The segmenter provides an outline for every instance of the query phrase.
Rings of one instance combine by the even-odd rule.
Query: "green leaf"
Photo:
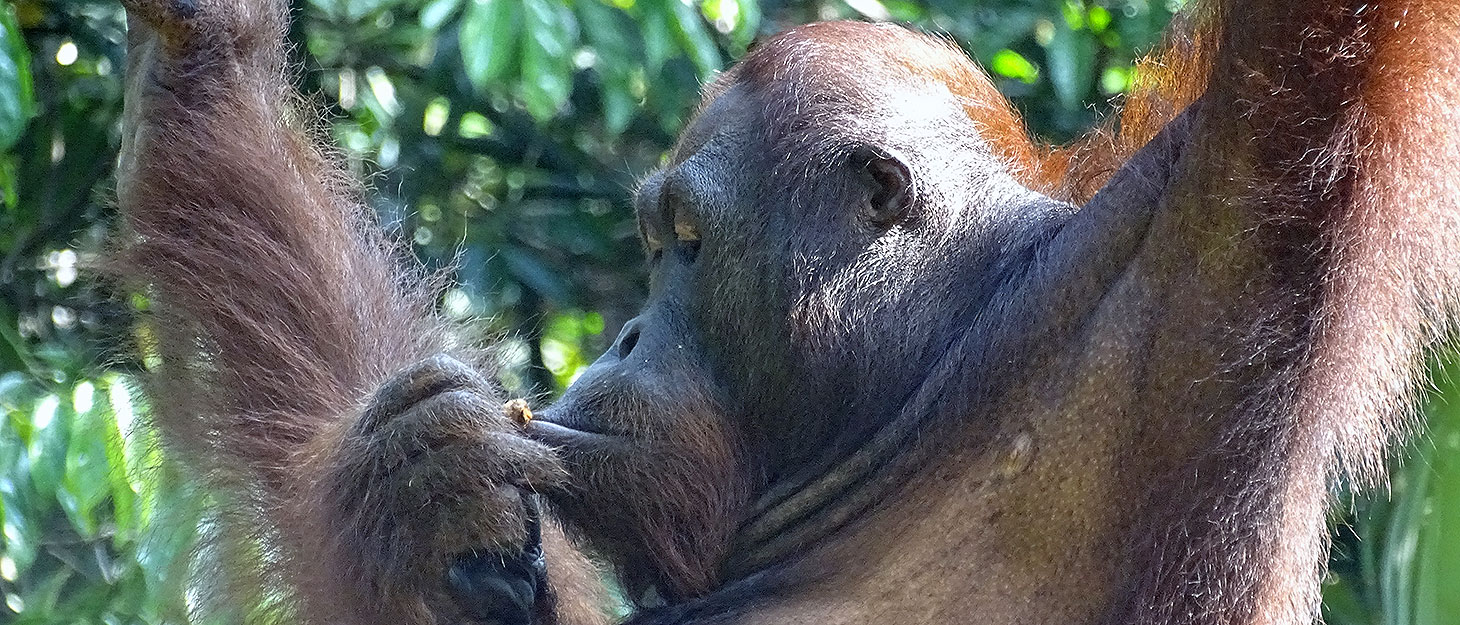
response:
[[[426,28],[432,30],[438,29],[450,19],[458,10],[463,0],[429,0],[421,9],[419,13],[421,25]]]
[[[24,442],[14,426],[16,414],[0,423],[0,527],[4,528],[0,536],[0,543],[4,556],[10,558],[18,572],[24,573],[35,559],[38,552],[40,531],[36,527],[34,517],[45,513],[34,502],[33,490],[29,486],[28,476],[30,468]]]
[[[662,69],[663,65],[674,53],[675,44],[670,23],[673,18],[668,2],[678,2],[678,0],[640,0],[637,5],[640,11],[641,33],[645,58],[646,73],[653,77]]]
[[[628,34],[632,32],[634,25],[624,12],[598,2],[577,2],[579,22],[583,25],[583,34],[597,56],[594,68],[601,80],[600,99],[605,125],[611,135],[617,135],[627,128],[637,110],[639,99],[634,92],[635,73],[638,68],[635,47]]]
[[[612,135],[617,135],[623,132],[632,121],[639,108],[639,102],[632,92],[633,81],[631,77],[620,79],[616,76],[607,81],[601,97],[602,112],[606,129]]]
[[[500,256],[505,262],[509,272],[515,281],[532,289],[547,299],[556,302],[568,302],[572,300],[572,294],[564,278],[530,251],[516,246],[501,249]]]
[[[560,3],[549,0],[524,0],[522,4],[525,12],[524,24],[526,35],[522,42],[522,96],[528,112],[539,121],[545,121],[556,116],[571,95],[574,69],[572,57],[578,39],[576,22],[571,12]]]
[[[1034,83],[1038,76],[1038,68],[1019,53],[1009,49],[1004,49],[995,54],[990,63],[991,70],[998,75],[1016,79],[1028,84]]]
[[[1322,597],[1325,622],[1331,625],[1364,625],[1367,621],[1367,613],[1348,580],[1339,580],[1333,583],[1325,583],[1322,589]]]
[[[635,57],[635,48],[632,29],[636,27],[625,12],[596,1],[585,1],[576,3],[583,36],[593,48],[600,58],[612,58],[622,61],[629,61]]]
[[[666,0],[671,8],[673,17],[670,24],[681,46],[695,66],[701,80],[708,80],[723,66],[718,47],[704,21],[702,14],[695,8],[678,0]]]
[[[1134,72],[1132,66],[1108,66],[1101,75],[1100,82],[1101,91],[1108,95],[1123,93],[1129,90]]]
[[[31,424],[34,429],[34,435],[29,443],[27,456],[31,469],[30,474],[32,486],[39,493],[53,493],[57,491],[65,473],[69,418],[69,410],[63,409],[60,398],[52,394],[42,398],[36,403],[31,416]]]
[[[1379,581],[1381,592],[1384,622],[1394,625],[1415,625],[1413,618],[1418,544],[1426,493],[1431,477],[1427,464],[1431,461],[1430,446],[1421,446],[1394,478],[1396,501],[1385,532],[1384,549],[1379,563],[1380,573]]]
[[[730,39],[737,48],[736,53],[743,54],[754,39],[759,29],[762,18],[759,0],[737,0],[740,13],[739,20],[735,27],[730,34]]]
[[[1056,20],[1053,35],[1046,47],[1046,62],[1051,83],[1061,107],[1068,111],[1078,111],[1084,106],[1084,99],[1095,79],[1094,73],[1098,42],[1087,33],[1074,31],[1065,20]]]
[[[116,375],[110,375],[100,384],[105,391],[98,390],[98,395],[103,401],[101,410],[105,416],[101,421],[105,446],[106,462],[109,469],[107,478],[112,504],[112,514],[117,527],[117,534],[114,543],[119,547],[122,540],[130,540],[134,531],[138,529],[135,491],[132,484],[132,477],[135,471],[128,457],[126,434],[121,430],[125,427],[131,427],[130,398],[122,399],[122,409],[129,413],[119,418],[117,400],[119,393],[126,394],[126,390]]]
[[[464,11],[459,30],[459,45],[465,74],[479,92],[485,92],[505,79],[515,64],[523,22],[522,5],[518,0],[471,0]]]
[[[1421,443],[1425,451],[1423,462],[1416,462],[1420,469],[1432,475],[1424,494],[1424,503],[1420,524],[1414,587],[1413,625],[1451,625],[1460,614],[1460,596],[1455,581],[1460,578],[1460,403],[1457,399],[1458,384],[1454,363],[1441,386],[1447,401],[1431,404],[1427,419],[1430,430],[1430,444]]]
[[[0,150],[7,150],[18,141],[28,122],[35,112],[35,105],[32,80],[30,72],[30,56],[26,49],[24,39],[16,19],[14,4],[7,4],[5,8],[0,10]]]
[[[997,19],[985,24],[981,24],[977,31],[977,36],[963,42],[979,59],[988,59],[1001,50],[1015,46],[1035,36],[1042,23],[1049,23],[1042,12],[1028,8],[1009,7],[1000,10]]]
[[[596,313],[584,314],[578,311],[549,315],[543,331],[541,355],[545,366],[553,373],[559,388],[565,388],[591,363],[592,355],[584,352],[584,340],[587,335],[596,334],[602,331],[602,318]]]
[[[149,587],[156,589],[166,588],[170,579],[180,579],[187,573],[191,550],[199,533],[200,503],[195,493],[181,481],[176,472],[166,468],[161,468],[151,474],[148,482],[149,498],[145,503],[147,516],[152,519],[149,530],[139,534],[135,558]]]
[[[104,419],[100,411],[95,409],[96,393],[95,385],[88,380],[78,383],[74,391],[71,432],[68,443],[62,491],[58,496],[74,527],[81,536],[89,540],[96,538],[101,522],[98,516],[98,506],[105,501],[111,490],[109,458],[107,441],[108,431],[112,428],[111,419]]]
[[[19,198],[19,185],[17,159],[12,155],[0,154],[0,205],[11,210],[18,210]]]
[[[1067,0],[1060,7],[1065,22],[1071,29],[1078,30],[1084,29],[1086,25],[1086,12],[1082,2]]]
[[[310,0],[311,4],[336,20],[355,22],[397,4],[400,0]]]
[[[1096,33],[1104,32],[1112,20],[1112,16],[1106,8],[1098,5],[1089,7],[1087,19],[1091,30]]]
[[[35,371],[39,370],[38,364],[34,359],[24,338],[20,335],[18,327],[19,321],[17,314],[6,302],[0,302],[0,368],[12,371]]]

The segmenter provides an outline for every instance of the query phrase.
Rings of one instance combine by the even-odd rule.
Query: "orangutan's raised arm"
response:
[[[599,621],[594,578],[550,518],[537,520],[535,499],[524,494],[561,476],[550,450],[521,437],[501,411],[501,395],[484,364],[434,313],[435,282],[380,232],[356,182],[312,135],[313,117],[288,84],[284,40],[288,2],[269,0],[129,0],[129,79],[118,197],[126,229],[115,264],[122,279],[151,298],[146,323],[153,341],[141,347],[159,360],[149,379],[152,414],[172,454],[186,462],[218,502],[230,579],[216,585],[248,606],[271,605],[283,623],[445,623],[485,609],[505,623]],[[513,583],[504,587],[462,585],[451,598],[446,584],[451,566]],[[553,564],[544,567],[539,541]]]
[[[1190,16],[1196,44],[1179,50],[1176,65],[1211,64],[1194,72],[1150,74],[1169,83],[1210,76],[1204,92],[1155,144],[1133,157],[1072,223],[1083,225],[1102,212],[1149,214],[1128,257],[1080,326],[1085,357],[1074,373],[1105,381],[1070,402],[1097,402],[1142,424],[1140,437],[1126,449],[1128,471],[1148,477],[1139,509],[1146,532],[1127,547],[1139,575],[1120,603],[1123,622],[1178,623],[1187,615],[1224,614],[1257,623],[1304,622],[1316,615],[1319,599],[1312,573],[1323,567],[1330,483],[1340,477],[1365,486],[1381,478],[1386,449],[1405,432],[1424,353],[1450,328],[1460,281],[1460,123],[1460,4],[1422,0],[1379,2],[1253,0],[1199,5]],[[1138,376],[1127,361],[1089,357],[1109,344],[1141,364]],[[1252,528],[1240,540],[1232,526]]]

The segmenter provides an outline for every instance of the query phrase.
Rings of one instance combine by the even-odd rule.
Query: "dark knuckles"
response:
[[[480,467],[507,488],[502,492],[518,494],[526,538],[519,548],[484,545],[454,556],[443,576],[446,593],[458,613],[472,623],[488,625],[530,625],[546,601],[550,601],[545,558],[542,548],[541,515],[538,500],[529,487],[551,477],[533,459],[544,453],[539,444],[514,434],[495,399],[492,383],[472,366],[440,353],[409,366],[381,384],[352,428],[352,434],[362,440],[382,443],[378,466],[392,472],[416,461],[420,449],[453,448],[455,453],[489,453],[491,457],[478,460],[496,468]],[[467,445],[453,445],[462,434],[470,438]],[[390,441],[412,441],[412,445],[402,446]]]
[[[541,519],[537,496],[524,491],[521,495],[527,538],[521,549],[513,553],[473,550],[458,556],[447,571],[447,590],[457,606],[467,617],[479,622],[497,625],[531,625],[539,601],[548,596],[546,563],[541,543]]]
[[[443,394],[458,391],[477,392],[482,397],[484,409],[491,410],[486,400],[488,389],[480,373],[466,364],[443,354],[438,354],[418,363],[395,375],[384,383],[376,392],[360,419],[355,423],[355,433],[363,435],[374,432],[391,420],[403,414],[415,406]]]

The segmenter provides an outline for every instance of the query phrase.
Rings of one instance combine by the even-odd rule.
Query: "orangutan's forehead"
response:
[[[830,22],[794,28],[760,41],[738,64],[714,79],[703,89],[698,118],[715,106],[725,94],[738,87],[754,95],[741,101],[753,101],[769,124],[821,125],[821,120],[849,115],[864,119],[869,112],[883,115],[943,116],[948,106],[962,110],[981,125],[1016,128],[1022,133],[1022,125],[984,72],[950,41],[893,25],[852,22]]]
[[[769,38],[753,48],[736,67],[707,87],[707,95],[725,88],[725,82],[742,82],[758,86],[791,85],[818,90],[841,89],[859,92],[875,86],[891,84],[903,87],[919,84],[948,86],[951,90],[967,82],[969,77],[982,74],[960,49],[947,40],[893,25],[855,22],[829,22],[793,28]]]
[[[703,103],[682,134],[671,154],[671,163],[678,163],[692,155],[718,136],[745,135],[751,120],[757,116],[757,106],[742,85],[727,84],[726,88],[717,92],[714,98]]]
[[[954,123],[965,117],[992,151],[1019,171],[1035,171],[1038,150],[1027,135],[1022,119],[985,73],[950,41],[893,25],[852,22],[828,22],[789,29],[757,44],[738,64],[708,84],[695,123],[720,120],[729,102],[737,103],[760,120],[756,128],[780,136],[794,129],[811,130],[821,144],[839,140],[835,135],[866,135],[868,122],[886,128],[917,126],[933,122]],[[693,129],[684,136],[676,155],[689,154],[704,131]],[[1022,181],[1043,190],[1047,185],[1037,180]]]

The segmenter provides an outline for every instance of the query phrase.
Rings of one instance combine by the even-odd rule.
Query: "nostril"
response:
[[[629,356],[636,346],[640,336],[640,331],[638,325],[636,324],[624,332],[618,343],[618,355],[621,359]]]

